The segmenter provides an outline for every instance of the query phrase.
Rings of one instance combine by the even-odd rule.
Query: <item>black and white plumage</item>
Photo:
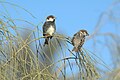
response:
[[[71,42],[72,42],[72,44],[74,47],[72,51],[78,52],[81,48],[83,45],[85,41],[85,37],[90,35],[88,33],[86,30],[81,30],[79,31],[75,34],[74,35]]]
[[[48,44],[49,39],[51,39],[52,38],[54,33],[55,33],[56,29],[55,21],[55,17],[53,15],[49,15],[46,19],[46,20],[42,28],[43,28],[43,35],[45,38],[44,47],[47,43]]]

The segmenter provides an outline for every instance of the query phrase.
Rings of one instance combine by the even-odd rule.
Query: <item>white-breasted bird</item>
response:
[[[49,15],[46,19],[45,24],[44,22],[42,29],[43,27],[43,35],[45,38],[44,47],[47,43],[48,44],[49,39],[52,39],[53,35],[55,32],[56,31],[55,18],[53,15]]]

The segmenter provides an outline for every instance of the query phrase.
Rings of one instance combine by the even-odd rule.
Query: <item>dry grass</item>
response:
[[[3,80],[95,80],[101,78],[100,72],[98,70],[99,67],[95,66],[98,64],[100,64],[108,68],[103,62],[102,60],[97,57],[96,56],[95,54],[86,49],[82,48],[82,49],[81,53],[80,50],[78,53],[72,52],[69,46],[72,46],[70,37],[66,36],[64,35],[66,34],[60,34],[56,33],[51,41],[50,41],[48,46],[44,47],[43,44],[44,37],[42,35],[42,31],[38,28],[43,25],[40,25],[42,24],[36,25],[28,21],[16,19],[13,19],[1,13],[0,16],[0,79]],[[34,28],[33,30],[22,28],[27,32],[22,34],[24,34],[24,36],[21,36],[19,29],[23,29],[20,27],[19,28],[15,22],[16,21],[21,21],[29,24],[33,26]],[[0,2],[0,4],[3,3],[11,5],[17,7],[21,8],[27,12],[33,17],[34,17],[32,14],[25,9],[14,4],[9,3],[5,2]],[[96,27],[96,29],[93,33],[89,38],[89,39],[95,37],[96,33],[97,32],[98,32],[100,27]],[[99,59],[99,61],[96,60]]]
[[[42,41],[43,37],[39,36],[37,36],[35,35],[42,34],[38,29],[38,28],[34,30],[24,37],[26,37],[26,39],[23,39],[22,36],[21,37],[19,33],[15,33],[18,35],[16,35],[9,31],[10,29],[10,28],[15,31],[15,27],[14,29],[13,26],[9,26],[9,30],[7,24],[9,23],[1,21],[1,43],[0,48],[1,52],[0,63],[0,72],[1,72],[0,76],[1,80],[41,80],[39,79],[48,80],[58,80],[63,79],[65,80],[70,77],[68,74],[69,72],[73,75],[71,76],[75,76],[76,73],[73,72],[73,69],[72,64],[74,63],[73,67],[74,66],[78,66],[79,71],[78,72],[77,79],[83,79],[83,80],[87,78],[98,78],[99,75],[95,67],[95,64],[91,61],[90,57],[86,51],[84,49],[84,52],[74,53],[69,49],[68,44],[70,44],[70,40],[69,40],[65,37],[63,35],[57,34],[54,37],[53,41],[50,41],[49,45],[47,47],[43,47],[43,45]],[[70,53],[68,54],[72,56],[66,58],[66,53]],[[69,66],[71,71],[69,71],[68,73],[67,69]],[[55,59],[57,58],[53,55],[56,54],[58,58],[58,60]],[[32,48],[33,46],[34,48],[35,47],[34,51]],[[73,80],[76,78],[72,77]],[[31,39],[32,35],[34,37]],[[75,61],[71,61],[71,59],[73,60]],[[31,46],[30,46],[32,43],[32,47]],[[63,56],[62,58],[60,57]],[[59,65],[61,66],[58,66]]]

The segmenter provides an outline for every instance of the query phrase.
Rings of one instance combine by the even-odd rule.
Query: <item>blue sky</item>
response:
[[[10,3],[13,3],[18,5],[24,8],[34,15],[36,18],[31,17],[30,15],[23,10],[19,8],[14,7],[7,4],[7,6],[5,6],[9,13],[12,18],[14,19],[18,18],[19,19],[23,19],[31,22],[35,24],[37,24],[41,22],[44,22],[46,17],[51,14],[55,15],[57,19],[56,20],[57,32],[62,32],[71,37],[72,37],[74,33],[81,29],[87,29],[90,35],[94,30],[94,26],[95,27],[102,12],[106,11],[109,7],[112,4],[113,0],[9,0]],[[104,54],[106,55],[102,55],[103,58],[106,63],[110,61],[110,59],[109,54]],[[108,53],[105,49],[105,52],[103,53]],[[90,49],[92,48],[88,47],[90,51]],[[3,9],[2,7],[1,9]],[[85,46],[86,48],[86,45]]]
[[[66,33],[66,34],[70,36],[74,34],[74,33],[80,29],[85,29],[89,30],[89,33],[92,33],[95,26],[101,13],[107,10],[107,9],[110,5],[112,2],[112,0],[89,0],[91,1],[85,0],[62,0],[58,1],[54,0],[50,1],[51,0],[38,0],[34,1],[22,0],[9,0],[9,2],[16,4],[26,9],[36,17],[37,17],[37,19],[33,19],[30,15],[25,12],[24,10],[20,9],[13,7],[15,8],[8,6],[7,8],[9,13],[12,17],[13,18],[18,18],[27,20],[37,24],[40,22],[44,22],[45,18],[50,14],[52,14],[56,16],[57,18],[56,23],[57,27],[57,31],[61,31]],[[16,10],[17,12],[14,11]]]

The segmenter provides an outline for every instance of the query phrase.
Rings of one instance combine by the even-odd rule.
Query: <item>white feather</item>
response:
[[[53,21],[54,19],[55,18],[50,18],[45,21]]]
[[[52,27],[54,26],[50,26],[47,31],[47,33],[51,35],[52,36],[55,31],[56,30]]]

